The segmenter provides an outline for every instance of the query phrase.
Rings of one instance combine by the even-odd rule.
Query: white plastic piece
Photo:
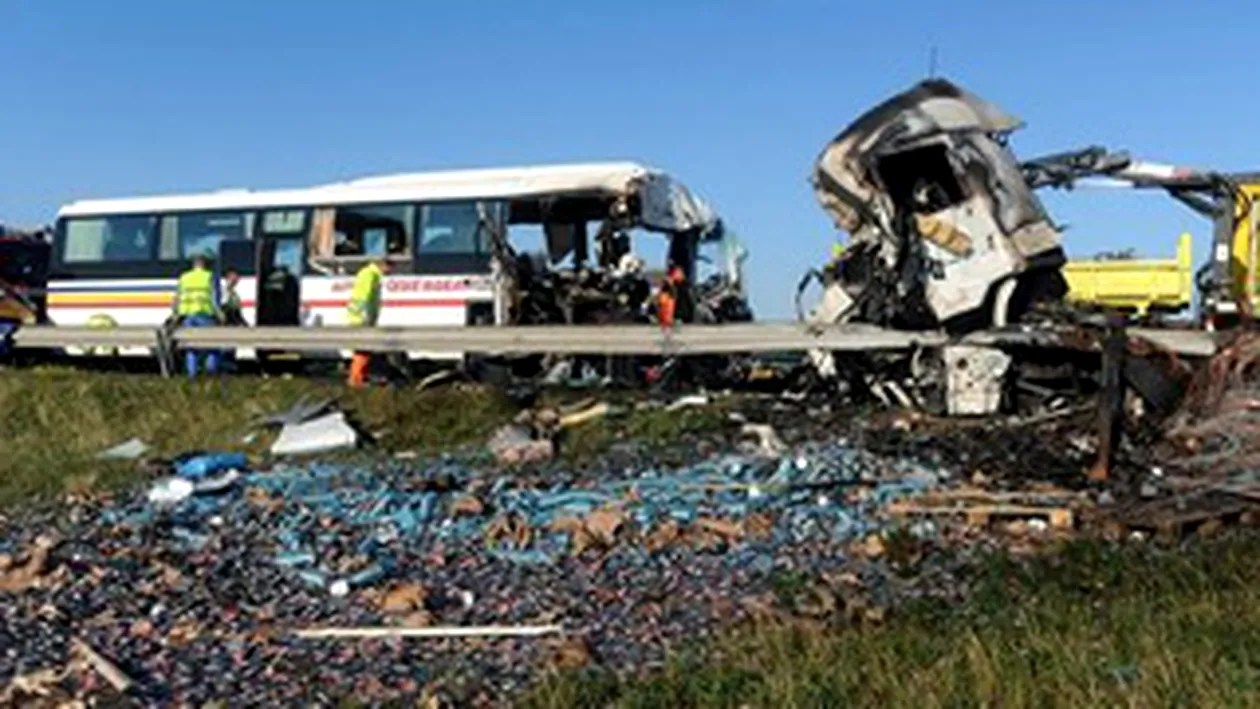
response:
[[[110,448],[98,454],[97,458],[101,460],[133,460],[141,457],[149,450],[149,446],[137,437]]]
[[[296,424],[286,424],[271,449],[272,455],[283,456],[310,454],[354,447],[358,441],[358,435],[354,428],[350,426],[342,412],[334,412],[307,422]]]
[[[1011,363],[1011,357],[997,348],[958,345],[944,348],[947,373],[947,407],[950,415],[988,415],[996,412],[1000,406],[1003,388],[1003,381]]]
[[[162,506],[175,505],[192,496],[195,490],[195,484],[189,480],[177,477],[161,479],[149,490],[147,497],[150,503]]]

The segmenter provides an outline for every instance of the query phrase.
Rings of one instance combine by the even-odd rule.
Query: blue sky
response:
[[[1260,168],[1260,131],[1243,130],[1260,112],[1260,96],[1244,79],[1260,50],[1230,29],[1250,17],[1238,2],[881,2],[877,3],[645,0],[635,3],[593,3],[588,0],[411,2],[89,0],[0,0],[0,221],[32,225],[50,220],[58,205],[72,199],[229,187],[279,187],[403,170],[631,158],[669,169],[712,202],[748,243],[751,292],[760,316],[785,317],[801,270],[826,258],[834,232],[806,185],[813,159],[826,141],[861,110],[925,77],[931,46],[939,48],[939,72],[1027,120],[1013,145],[1024,156],[1095,144],[1127,149],[1144,158],[1224,169]],[[1097,190],[1046,196],[1053,216],[1069,225],[1068,250],[1081,255],[1124,246],[1171,257],[1179,231],[1191,230],[1203,255],[1210,226],[1161,194]]]

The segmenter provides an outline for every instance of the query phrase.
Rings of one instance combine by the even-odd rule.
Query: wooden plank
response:
[[[889,513],[898,516],[911,516],[915,515],[934,516],[964,516],[969,524],[976,526],[986,526],[993,517],[1006,518],[1045,518],[1054,529],[1066,529],[1074,526],[1075,518],[1073,510],[1067,507],[1053,507],[1005,504],[938,506],[917,504],[913,502],[894,502],[887,507]]]

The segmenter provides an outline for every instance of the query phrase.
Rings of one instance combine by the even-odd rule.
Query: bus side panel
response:
[[[55,325],[114,327],[161,327],[171,315],[176,283],[174,279],[99,279],[57,281],[49,284],[49,319]],[[386,327],[467,326],[470,306],[493,303],[494,295],[490,278],[483,276],[430,276],[400,275],[385,277],[382,287],[382,307],[379,325]],[[346,309],[354,281],[352,277],[307,276],[302,279],[302,324],[313,327],[344,327],[348,325]],[[244,319],[251,325],[256,323],[258,285],[255,277],[243,277],[238,286]],[[410,351],[409,356],[415,359],[451,359],[459,356]],[[118,354],[150,356],[146,347],[133,351],[123,351]],[[242,359],[252,358],[252,351],[239,353]]]
[[[444,276],[399,275],[386,277],[382,284],[382,304],[379,325],[386,327],[463,326],[467,324],[469,306],[474,303],[491,303],[494,297],[490,279],[484,276]],[[354,281],[352,277],[320,277],[302,278],[303,323],[310,326],[341,327],[349,326],[346,310]],[[456,359],[460,356],[416,351],[407,353],[411,359]]]

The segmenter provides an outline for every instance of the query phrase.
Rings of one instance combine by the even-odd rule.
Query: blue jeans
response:
[[[191,377],[195,377],[198,369],[198,361],[202,356],[205,360],[205,372],[212,375],[217,373],[219,354],[217,350],[199,350],[187,349],[185,353],[185,364],[187,373]],[[205,327],[217,325],[217,321],[211,316],[205,315],[194,315],[185,317],[181,325],[188,327]]]

